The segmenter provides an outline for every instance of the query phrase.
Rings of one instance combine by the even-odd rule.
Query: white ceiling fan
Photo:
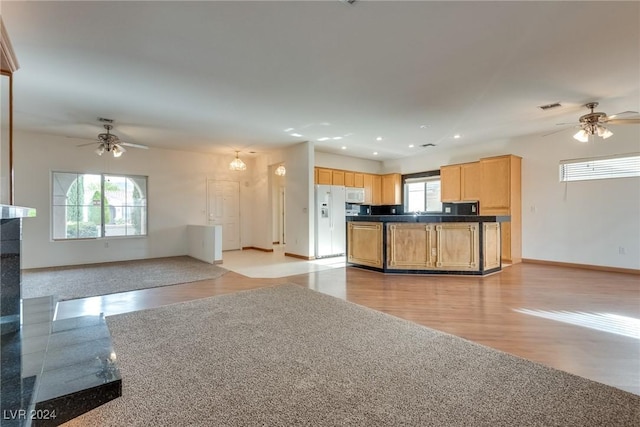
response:
[[[149,147],[145,145],[132,143],[121,141],[117,135],[110,133],[111,129],[113,129],[112,120],[108,119],[99,118],[100,121],[109,123],[103,125],[106,131],[97,135],[98,148],[94,151],[101,156],[105,151],[112,153],[114,157],[119,157],[126,151],[125,146],[135,148],[148,149]],[[82,144],[78,147],[91,145],[92,143],[88,144]]]
[[[613,132],[604,125],[636,124],[640,124],[640,118],[618,118],[624,115],[638,115],[637,111],[626,111],[609,116],[602,112],[597,112],[593,110],[600,104],[597,102],[591,102],[584,105],[591,111],[579,117],[576,127],[580,129],[573,137],[577,140],[586,143],[591,135],[596,135],[604,139],[606,139],[613,135]],[[559,123],[557,125],[572,125],[575,123]],[[558,131],[545,135],[546,136],[558,132]]]

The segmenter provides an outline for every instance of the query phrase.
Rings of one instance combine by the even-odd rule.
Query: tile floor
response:
[[[308,261],[284,255],[284,246],[280,245],[274,245],[274,252],[265,252],[251,249],[247,250],[227,251],[223,252],[223,262],[220,266],[226,269],[251,278],[277,278],[310,273],[337,268],[345,267],[346,261],[345,256],[332,257]]]

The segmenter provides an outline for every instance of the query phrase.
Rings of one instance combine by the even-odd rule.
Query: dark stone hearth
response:
[[[120,396],[122,387],[109,332],[103,316],[85,316],[53,321],[57,300],[52,296],[21,300],[21,248],[22,218],[34,215],[34,209],[0,205],[0,309],[1,344],[0,425],[5,426],[55,426],[63,423]]]

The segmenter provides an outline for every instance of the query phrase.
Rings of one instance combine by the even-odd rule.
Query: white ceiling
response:
[[[513,2],[357,1],[353,6],[337,0],[316,1],[84,2],[3,2],[0,10],[21,67],[14,76],[14,126],[18,130],[93,139],[101,129],[96,117],[116,119],[114,132],[123,140],[147,145],[210,152],[262,152],[308,140],[321,151],[379,160],[402,158],[426,151],[419,145],[431,142],[441,147],[479,143],[530,134],[541,135],[558,130],[557,122],[573,122],[587,111],[582,105],[590,101],[601,102],[598,110],[610,114],[628,110],[640,111],[640,2]],[[562,108],[544,112],[536,107],[560,101]],[[570,139],[574,129],[567,125],[566,134]]]

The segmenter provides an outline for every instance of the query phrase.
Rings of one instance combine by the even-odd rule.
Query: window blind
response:
[[[615,178],[640,177],[640,154],[634,153],[613,156],[584,159],[564,160],[560,162],[559,171],[560,182],[564,182],[590,180]]]

